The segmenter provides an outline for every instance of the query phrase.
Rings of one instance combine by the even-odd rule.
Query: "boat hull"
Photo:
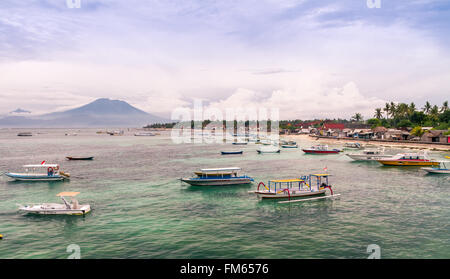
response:
[[[283,192],[279,193],[267,191],[256,191],[255,193],[259,199],[292,199],[305,197],[323,195],[325,194],[326,190],[320,190],[318,191],[292,191],[288,194],[287,192]]]
[[[425,171],[431,174],[450,174],[450,169],[445,169],[429,168],[421,168]]]
[[[375,155],[357,154],[346,154],[348,157],[356,161],[374,161],[381,160],[384,158],[388,158],[392,156],[388,155]]]
[[[69,160],[93,160],[94,157],[65,157]]]
[[[301,149],[307,154],[337,154],[341,151],[337,150],[315,150]]]
[[[296,145],[283,145],[280,147],[285,148],[298,148],[298,146]]]
[[[30,207],[26,206],[19,209],[19,212],[26,214],[47,215],[84,215],[90,212],[91,210],[90,206],[89,205],[85,205],[78,209],[40,209],[36,207]]]
[[[249,184],[252,182],[251,178],[238,178],[218,179],[211,179],[209,178],[205,179],[191,178],[183,179],[182,177],[181,181],[182,181],[189,184],[193,186],[219,186],[238,185]]]
[[[47,176],[49,175],[29,175],[21,174],[9,173],[5,173],[5,175],[17,181],[61,181],[68,178],[60,175]]]
[[[280,153],[280,150],[274,151],[266,151],[258,150],[256,151],[260,154],[269,153]]]
[[[222,151],[221,154],[224,155],[236,155],[243,154],[243,151],[231,152]]]
[[[427,161],[422,161],[402,160],[376,160],[380,163],[386,166],[439,166],[439,162]]]

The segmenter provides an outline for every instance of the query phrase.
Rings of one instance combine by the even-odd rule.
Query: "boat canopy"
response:
[[[218,172],[235,171],[240,171],[241,169],[242,168],[235,167],[231,167],[229,168],[224,168],[208,169],[202,169],[200,170],[204,173],[209,172]]]
[[[270,182],[277,183],[283,183],[298,182],[303,182],[306,180],[298,179],[286,179],[284,180],[270,180]]]
[[[59,166],[58,164],[36,164],[34,165],[25,165],[22,167],[27,168],[46,168],[50,167],[55,168]]]
[[[329,174],[312,174],[310,176],[322,177],[326,177],[331,175]]]
[[[62,192],[58,194],[55,196],[62,197],[73,197],[81,193],[79,192]]]

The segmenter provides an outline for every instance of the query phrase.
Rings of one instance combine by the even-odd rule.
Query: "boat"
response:
[[[70,178],[70,174],[65,172],[61,171],[58,164],[51,164],[41,163],[43,164],[29,165],[24,165],[25,172],[19,173],[5,173],[5,175],[15,180],[20,181],[59,181]]]
[[[85,215],[91,211],[90,204],[80,205],[75,198],[80,192],[62,192],[56,195],[61,198],[63,202],[62,204],[54,203],[50,203],[36,204],[21,206],[19,209],[20,212],[28,214],[58,215]],[[64,197],[71,197],[71,202],[69,203]]]
[[[243,151],[221,151],[221,154],[224,155],[234,155],[243,154]]]
[[[279,153],[281,152],[280,148],[276,147],[262,147],[257,150],[257,151],[259,154],[270,153]]]
[[[107,131],[106,133],[112,136],[120,136],[124,135],[124,131],[122,130],[118,131]]]
[[[283,148],[298,148],[298,145],[297,144],[291,145],[293,144],[284,144],[280,146]]]
[[[259,183],[256,191],[248,191],[254,194],[261,200],[266,199],[288,199],[288,202],[294,202],[295,199],[313,197],[321,197],[316,199],[328,198],[338,196],[340,194],[334,194],[331,186],[328,181],[329,174],[311,174],[308,176],[304,176],[300,178],[276,180],[270,180],[267,186],[262,182]],[[326,189],[329,189],[332,195],[326,196]],[[300,201],[305,201],[305,199],[301,199]]]
[[[241,171],[241,168],[235,167],[231,167],[229,168],[203,169],[199,172],[194,172],[198,177],[186,178],[181,178],[180,180],[193,186],[215,186],[236,185],[251,184],[254,179],[246,175],[242,176],[238,176],[238,172]]]
[[[354,142],[348,142],[350,143],[345,143],[344,145],[344,149],[345,148],[359,149],[363,148],[360,143]]]
[[[439,166],[427,167],[420,168],[423,170],[429,173],[430,174],[450,174],[450,170],[448,165],[449,161],[439,161]]]
[[[329,145],[316,145],[314,146],[313,146],[308,149],[302,149],[303,151],[304,152],[308,154],[336,154],[342,151],[338,149],[331,149],[327,146]]]
[[[92,160],[95,158],[93,157],[75,157],[67,156],[66,158],[69,160]]]
[[[362,153],[356,153],[346,154],[347,156],[356,161],[376,161],[380,159],[393,157],[390,155],[386,155],[385,156],[384,151],[376,149],[375,150],[369,149],[362,151]]]
[[[445,158],[450,159],[450,156],[445,156]]]
[[[246,145],[249,143],[245,142],[234,142],[231,144],[236,145]]]
[[[431,160],[425,153],[400,153],[396,155],[389,158],[385,158],[377,160],[380,163],[387,166],[439,166],[439,162]]]
[[[32,133],[30,132],[21,132],[16,135],[18,136],[23,136],[21,137],[26,136],[32,136]]]
[[[139,133],[135,133],[134,136],[156,136],[156,134],[151,132],[137,132]]]

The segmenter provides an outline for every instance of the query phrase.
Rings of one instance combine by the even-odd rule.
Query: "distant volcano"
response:
[[[28,114],[32,112],[30,111],[29,111],[19,108],[18,108],[15,110],[10,112],[10,114],[23,114],[28,113]]]
[[[61,112],[57,112],[43,115],[30,117],[26,116],[10,116],[0,119],[0,127],[73,127],[81,128],[84,127],[141,127],[147,124],[156,123],[162,123],[169,122],[169,120],[153,115],[132,106],[124,101],[101,98],[83,106],[73,109]]]

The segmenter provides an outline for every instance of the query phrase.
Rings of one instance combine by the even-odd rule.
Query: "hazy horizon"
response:
[[[420,109],[426,101],[440,105],[450,97],[450,2],[439,0],[393,1],[380,0],[381,8],[369,7],[366,0],[324,1],[301,0],[197,1],[148,1],[80,0],[81,8],[69,8],[65,0],[14,1],[7,0],[0,2],[0,116],[19,108],[39,114],[61,111],[81,106],[100,98],[120,99],[146,112],[168,118],[174,109],[180,107],[191,108],[195,99],[203,100],[205,106],[222,108],[238,106],[280,108],[280,119],[350,118],[357,111],[367,118],[372,117],[375,108],[384,106],[387,101],[414,103]]]

